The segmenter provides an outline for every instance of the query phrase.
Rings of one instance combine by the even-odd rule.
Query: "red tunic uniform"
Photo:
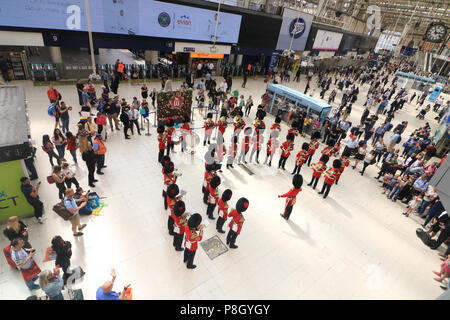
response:
[[[172,199],[167,196],[167,202],[169,210],[168,216],[173,216],[174,214],[174,207],[177,200],[176,198]]]
[[[167,143],[171,144],[172,142],[172,136],[175,131],[175,128],[173,127],[168,127],[166,130],[166,135]]]
[[[296,201],[296,197],[298,193],[302,191],[302,189],[301,188],[295,189],[297,188],[292,188],[286,193],[279,196],[282,198],[286,198],[286,206],[290,205],[290,206],[294,205]]]
[[[281,132],[281,128],[280,124],[276,123],[275,123],[271,126],[270,131],[270,135],[272,136],[274,131],[277,130],[280,134]]]
[[[274,155],[276,151],[276,150],[279,146],[279,141],[276,139],[269,139],[268,143],[267,144],[267,155]]]
[[[215,205],[218,203],[219,199],[219,193],[216,187],[214,190],[211,186],[209,186],[209,190],[208,203]]]
[[[262,135],[254,135],[253,138],[253,149],[260,151],[259,150],[261,149],[261,145],[264,141],[264,139]]]
[[[183,216],[178,217],[174,214],[172,214],[171,217],[173,218],[175,226],[174,227],[174,232],[178,234],[184,234],[186,222]]]
[[[325,154],[329,156],[330,157],[332,157],[335,152],[335,151],[334,147],[327,146],[320,152],[323,154]]]
[[[292,151],[292,142],[288,141],[286,141],[282,143],[281,148],[282,152],[282,156],[287,158],[288,157],[290,156],[290,152]]]
[[[312,139],[309,145],[308,153],[309,155],[313,155],[315,153],[316,149],[318,149],[320,144],[319,141],[318,141],[314,139],[313,141]]]
[[[164,191],[167,191],[168,186],[170,186],[172,184],[176,183],[177,177],[172,173],[168,174],[163,174],[164,176]]]
[[[249,136],[245,136],[242,140],[242,145],[241,150],[247,152],[249,151],[250,145],[250,138]]]
[[[212,173],[205,170],[204,179],[203,187],[207,189],[209,189],[209,184],[211,180],[214,175],[213,173],[212,175]]]
[[[235,145],[234,143],[230,146],[228,154],[232,157],[236,157],[237,153],[238,146],[237,143]]]
[[[183,138],[183,139],[190,133],[191,129],[189,123],[184,123],[181,127],[181,134]]]
[[[308,152],[304,150],[300,150],[302,151],[299,151],[296,157],[297,158],[296,163],[297,166],[302,166],[304,164],[308,157]]]
[[[159,150],[162,150],[166,148],[166,138],[163,133],[159,134],[158,136]]]
[[[314,167],[313,171],[314,169],[313,176],[316,178],[320,178],[323,172],[324,171],[325,171],[327,167],[326,166],[322,161],[320,161],[313,165]]]
[[[335,175],[336,173],[336,177],[335,181],[337,181],[342,173],[343,173],[344,169],[349,166],[350,162],[348,159],[346,160],[341,157],[342,166],[340,168],[336,169]]]
[[[228,209],[229,207],[226,202],[225,202],[221,199],[219,199],[218,206],[218,215],[224,219],[225,220],[227,220],[228,216]]]
[[[192,251],[196,251],[198,247],[198,241],[199,243],[202,239],[202,236],[195,230],[191,230],[186,223],[185,228],[185,235],[186,233],[185,241],[184,245],[186,249]]]
[[[217,124],[218,125],[218,129],[221,133],[223,136],[225,132],[227,127],[227,121],[225,121],[219,120]]]
[[[337,178],[336,169],[332,167],[329,167],[324,173],[325,180],[324,182],[329,185],[333,185]]]
[[[288,134],[293,133],[295,136],[296,138],[299,134],[299,133],[297,129],[294,129],[292,128],[288,130]]]
[[[229,224],[229,228],[238,234],[240,234],[244,221],[240,221],[242,217],[236,209],[232,209],[229,215],[232,218]]]
[[[241,119],[238,123],[235,122],[233,123],[234,127],[234,132],[239,132],[244,128],[246,124],[244,120]]]
[[[210,119],[209,119],[204,122],[204,124],[205,134],[210,135],[212,134],[212,131],[215,127],[214,121]]]

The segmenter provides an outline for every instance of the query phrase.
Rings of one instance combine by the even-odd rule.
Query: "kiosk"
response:
[[[311,117],[313,122],[317,119],[322,123],[329,114],[332,108],[331,106],[320,100],[279,84],[269,84],[267,87],[268,93],[271,98],[269,113],[275,116],[278,114],[278,105],[281,97],[285,97],[286,107],[286,111],[281,115],[282,120],[288,122],[288,116],[291,111],[295,113],[299,112],[303,108],[310,117]]]
[[[405,88],[407,92],[410,88],[414,89],[423,91],[424,90],[428,90],[432,85],[436,83],[436,79],[428,78],[424,77],[413,74],[401,72],[396,72],[396,74],[395,74],[398,78],[399,87],[401,88]]]
[[[0,113],[3,115],[0,118],[0,127],[2,131],[0,138],[0,221],[5,221],[11,216],[26,216],[34,213],[34,209],[27,201],[21,190],[21,185],[20,178],[24,176],[28,176],[26,167],[23,159],[29,157],[32,153],[28,121],[28,112],[26,106],[23,86],[12,85],[10,86],[0,86]]]

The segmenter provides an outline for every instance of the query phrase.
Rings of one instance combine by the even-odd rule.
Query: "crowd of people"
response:
[[[362,164],[360,172],[362,177],[369,166],[379,164],[380,168],[376,177],[384,194],[392,201],[401,200],[406,206],[404,215],[416,214],[424,218],[424,229],[431,222],[428,232],[431,237],[438,237],[431,249],[435,249],[449,239],[450,220],[434,187],[428,183],[444,160],[434,161],[436,147],[431,139],[431,129],[428,121],[406,138],[407,120],[394,120],[400,110],[413,100],[403,88],[398,89],[396,73],[403,66],[387,63],[376,66],[350,67],[320,71],[317,75],[317,86],[320,98],[335,105],[334,111],[322,122],[302,109],[291,106],[282,97],[277,103],[278,113],[269,129],[264,120],[272,99],[267,91],[262,94],[254,119],[249,119],[252,106],[256,103],[250,94],[247,98],[234,87],[231,74],[224,74],[219,86],[208,65],[202,66],[187,75],[180,89],[191,88],[196,91],[195,98],[200,115],[204,117],[204,134],[203,145],[209,149],[205,154],[205,170],[202,191],[208,220],[216,220],[217,233],[225,233],[223,226],[227,221],[229,228],[225,243],[232,249],[237,249],[236,240],[242,230],[245,219],[243,215],[249,205],[249,200],[241,196],[231,208],[229,202],[236,190],[226,189],[220,195],[218,187],[221,183],[222,164],[226,161],[226,169],[234,170],[233,164],[259,164],[260,153],[265,145],[266,153],[264,165],[272,166],[272,160],[280,149],[277,169],[284,170],[291,153],[295,154],[292,189],[278,197],[287,198],[281,217],[289,219],[298,194],[302,191],[303,177],[300,172],[305,163],[311,170],[311,181],[307,184],[314,190],[323,176],[323,184],[319,194],[327,198],[333,185],[337,185],[346,167],[357,169]],[[62,101],[62,95],[51,84],[47,92],[50,103],[48,114],[55,119],[54,134],[42,136],[42,149],[48,156],[53,171],[47,180],[56,186],[64,209],[68,212],[74,237],[82,236],[86,224],[81,223],[80,215],[91,215],[93,210],[88,206],[90,190],[85,193],[65,156],[68,149],[74,166],[78,165],[78,151],[88,170],[88,184],[93,189],[98,181],[95,175],[104,175],[108,131],[123,130],[125,139],[130,139],[129,131],[141,135],[139,120],[147,118],[156,108],[158,90],[154,87],[150,92],[145,82],[140,89],[141,98],[134,97],[130,102],[118,95],[118,82],[123,79],[123,68],[118,60],[114,74],[102,75],[101,97],[97,98],[97,90],[91,79],[84,84],[78,79],[76,86],[80,108],[80,118],[73,133],[70,129],[69,113],[73,108]],[[175,251],[184,251],[183,261],[188,269],[195,269],[194,256],[203,237],[203,230],[208,224],[198,212],[187,212],[183,196],[185,192],[177,185],[177,178],[181,176],[171,159],[176,156],[175,145],[180,144],[181,153],[187,150],[186,139],[195,132],[190,125],[193,114],[181,117],[179,140],[175,140],[177,129],[173,120],[160,122],[157,128],[158,158],[163,177],[163,202],[168,215],[168,232],[172,237]],[[21,271],[30,290],[41,288],[51,300],[63,298],[61,291],[74,271],[70,268],[71,244],[57,235],[52,241],[52,250],[56,252],[55,269],[41,271],[33,259],[35,252],[28,240],[28,228],[16,217],[11,217],[4,234],[11,241],[10,252],[12,261]],[[23,193],[35,210],[35,216],[41,224],[44,220],[43,204],[39,199],[39,184],[32,186],[29,179],[25,177],[21,179]],[[131,286],[125,286],[121,294],[112,291],[116,275],[114,269],[111,273],[112,279],[97,289],[96,299],[107,300],[125,299]],[[364,84],[369,87],[359,123],[349,122],[349,116]],[[271,79],[275,83],[289,82],[293,73],[290,67],[280,72],[276,68],[269,70],[267,82]],[[441,282],[450,275],[448,248],[436,281]],[[450,104],[438,98],[433,109],[438,114],[437,121],[446,115]],[[161,91],[177,90],[168,75],[162,75]],[[313,72],[309,69],[304,76],[307,81],[304,93],[315,94],[311,91]],[[288,132],[283,139],[281,124],[284,113],[288,113]],[[422,106],[429,92],[426,91],[417,98],[417,104]],[[308,136],[308,141],[296,147],[296,138]],[[431,107],[427,106],[419,113],[422,120]],[[296,70],[293,81],[299,81],[303,74]],[[246,85],[248,73],[244,70],[242,88]],[[227,130],[232,131],[230,140],[224,140]],[[335,101],[339,92],[343,94],[340,103]],[[218,121],[213,120],[213,112],[218,112]],[[210,143],[216,129],[216,143]],[[321,142],[325,145],[315,158]],[[151,108],[147,99],[151,99]]]

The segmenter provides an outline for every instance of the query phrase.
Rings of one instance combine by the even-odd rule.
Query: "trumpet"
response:
[[[331,179],[334,179],[335,178],[335,174],[333,169],[331,168],[327,170],[323,173],[324,177]]]

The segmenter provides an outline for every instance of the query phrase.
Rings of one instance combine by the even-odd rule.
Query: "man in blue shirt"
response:
[[[96,300],[123,300],[124,295],[126,291],[130,286],[130,285],[125,286],[123,290],[120,294],[116,292],[112,291],[116,277],[116,273],[115,269],[112,269],[111,273],[112,279],[111,281],[107,281],[101,286],[97,289],[96,296]]]
[[[79,231],[86,227],[86,224],[81,225],[80,223],[80,219],[79,210],[87,205],[87,200],[83,201],[78,207],[75,200],[73,197],[75,193],[73,189],[69,188],[65,190],[65,193],[64,204],[66,208],[72,215],[69,219],[70,223],[71,221],[73,234],[75,237],[83,235],[83,233]]]
[[[416,180],[413,185],[413,192],[416,194],[414,195],[419,194],[425,192],[426,189],[427,191],[428,186],[429,182],[428,184],[427,178],[425,174],[423,174],[420,178],[416,179]]]
[[[382,113],[387,105],[388,103],[388,101],[385,97],[382,102],[380,104],[377,110],[377,113]]]

